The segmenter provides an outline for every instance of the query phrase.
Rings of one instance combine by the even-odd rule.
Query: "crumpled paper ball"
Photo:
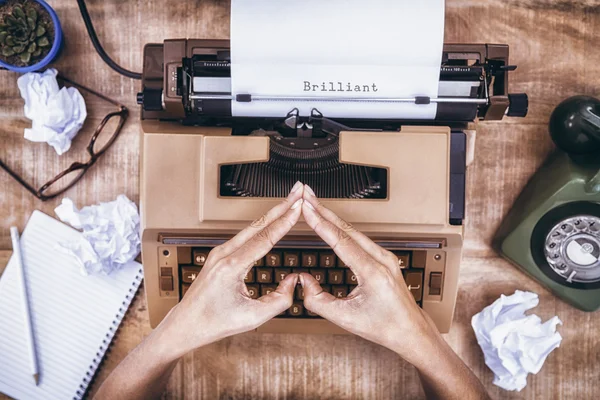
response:
[[[119,195],[115,201],[84,207],[79,211],[69,198],[64,198],[61,204],[54,210],[60,220],[83,232],[83,239],[59,244],[62,250],[78,259],[84,275],[100,273],[108,274],[122,267],[137,257],[141,249],[141,243],[139,234],[140,224],[140,219],[137,206],[124,195]]]
[[[57,71],[53,69],[48,69],[42,73],[32,72],[22,75],[17,81],[21,96],[25,100],[24,113],[26,117],[32,121],[32,128],[24,130],[24,138],[36,142],[46,142],[54,148],[59,156],[70,149],[72,140],[82,127],[87,115],[85,102],[80,92],[75,87],[64,87],[60,89],[56,79]]]
[[[539,302],[538,294],[516,290],[514,294],[509,296],[503,295],[492,304],[473,316],[471,323],[475,333],[478,343],[483,351],[486,365],[493,371],[495,375],[493,383],[506,390],[519,391],[526,386],[528,373],[536,374],[540,371],[547,357],[555,348],[559,347],[562,340],[561,336],[556,330],[557,325],[563,322],[556,316],[542,323],[541,318],[534,314],[525,315],[525,312],[537,306]]]

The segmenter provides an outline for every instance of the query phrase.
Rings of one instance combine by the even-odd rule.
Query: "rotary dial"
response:
[[[581,215],[566,219],[558,223],[551,229],[546,238],[544,251],[546,259],[552,270],[569,283],[575,282],[588,283],[600,281],[600,218],[588,215]]]

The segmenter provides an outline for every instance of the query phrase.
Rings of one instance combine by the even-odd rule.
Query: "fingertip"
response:
[[[307,207],[308,208],[313,211],[316,211],[316,204],[315,206],[312,202],[311,204],[311,200],[307,200],[303,203],[305,203]]]
[[[304,294],[304,298],[303,302],[305,307],[310,311],[315,313],[325,318],[333,313],[334,313],[334,303],[338,300],[329,293],[324,291],[320,284],[310,274],[302,273],[299,278],[304,281],[303,288]]]
[[[316,211],[322,206],[319,200],[316,196],[313,190],[308,185],[304,185],[304,193],[303,191],[304,204],[309,208]]]
[[[296,200],[291,207],[292,210],[295,210],[301,207],[304,202],[303,198],[300,198]]]
[[[307,200],[305,198],[302,204],[302,208],[304,212],[309,212],[309,214],[313,214],[315,213],[315,209],[314,206]]]
[[[299,220],[302,213],[302,205],[305,201],[301,198],[295,200],[286,212],[283,217],[289,221],[291,225],[290,228],[296,224]],[[273,221],[276,222],[278,221]]]
[[[294,193],[290,193],[290,194],[284,201],[284,203],[288,203],[287,204],[290,209],[298,200],[303,198],[302,193],[303,192],[298,192]]]
[[[291,281],[292,283],[296,284],[298,280],[299,274],[297,273],[289,273],[284,279],[284,281],[289,282]]]
[[[302,198],[304,193],[304,186],[301,181],[297,181],[288,195],[288,200],[295,200],[299,198]]]
[[[315,292],[323,291],[320,285],[313,276],[304,272],[300,274],[299,279],[303,288],[308,296],[316,294]]]
[[[304,203],[306,204],[313,209],[317,209],[320,203],[318,198],[316,196],[312,190],[308,185],[305,185],[305,190],[304,188],[303,195]]]
[[[300,181],[296,181],[290,192],[291,193],[293,193],[303,188],[304,186],[302,182]]]
[[[304,185],[304,192],[308,194],[309,196],[316,197],[315,193],[312,188],[308,185]]]
[[[314,229],[316,225],[318,220],[318,216],[315,209],[314,208],[308,201],[304,201],[302,206],[302,210],[304,218],[307,224],[313,229]]]
[[[288,212],[288,217],[294,226],[300,219],[301,214],[302,216],[302,209],[303,199],[298,199],[292,206]]]
[[[317,198],[314,194],[315,193],[306,188],[308,187],[306,185],[305,188],[303,192],[303,197],[306,201],[307,202],[312,202],[314,207],[314,204],[319,202]]]
[[[279,288],[280,287],[287,292],[288,291],[293,291],[298,281],[298,276],[297,272],[292,274],[288,274],[279,284]]]

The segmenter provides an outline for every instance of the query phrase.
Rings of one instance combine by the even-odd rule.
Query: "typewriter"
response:
[[[505,115],[525,117],[528,107],[527,94],[508,94],[508,74],[516,68],[509,63],[509,46],[493,44],[444,44],[438,99],[422,98],[408,99],[419,104],[437,103],[436,119],[426,121],[328,118],[316,108],[306,117],[293,110],[279,118],[234,118],[231,111],[230,52],[229,41],[184,39],[145,45],[142,89],[137,99],[142,108],[141,177],[142,254],[145,274],[145,287],[151,324],[154,328],[183,297],[203,267],[210,249],[226,241],[281,200],[297,180],[310,185],[326,206],[398,257],[398,265],[417,304],[429,314],[441,332],[449,332],[455,306],[464,230],[466,167],[472,157],[476,120],[501,120]],[[357,283],[354,275],[302,220],[264,259],[258,261],[245,278],[249,294],[256,298],[273,290],[288,273],[303,271],[311,273],[329,293],[344,298]],[[258,329],[265,332],[344,333],[341,329],[303,308],[303,292],[299,286],[292,308]]]

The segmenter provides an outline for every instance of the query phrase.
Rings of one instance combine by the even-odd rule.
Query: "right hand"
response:
[[[417,305],[405,282],[396,256],[376,244],[370,239],[321,204],[309,187],[305,186],[302,212],[307,224],[330,246],[337,255],[357,276],[358,284],[346,298],[337,298],[323,290],[319,284],[310,274],[302,273],[299,277],[304,289],[304,304],[307,309],[321,316],[348,331],[393,350],[410,362],[420,357],[422,349],[441,338],[433,323]]]

